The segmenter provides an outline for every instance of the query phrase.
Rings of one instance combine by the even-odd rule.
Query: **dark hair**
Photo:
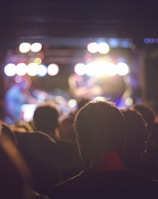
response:
[[[139,157],[142,152],[144,152],[144,145],[146,138],[146,134],[147,128],[146,130],[147,124],[147,123],[144,119],[142,115],[136,110],[129,108],[123,108],[125,109],[121,109],[122,114],[123,112],[125,122],[126,138],[126,146],[125,150],[129,157],[129,159],[131,155],[134,156],[132,155]]]
[[[58,120],[59,114],[57,108],[54,104],[48,103],[44,103],[46,104],[43,104],[37,107],[35,111],[34,110],[33,120],[36,130],[42,131],[47,133],[52,132],[58,127]]]
[[[148,105],[144,104],[135,104],[131,107],[136,110],[140,113],[141,113],[144,119],[147,123],[148,126],[147,127],[149,131],[150,129],[151,128],[153,123],[155,119],[156,114],[155,113]]]
[[[33,198],[32,195],[32,181],[31,174],[21,155],[14,144],[11,141],[6,135],[2,134],[0,136],[0,160],[1,164],[0,175],[0,183],[1,187],[0,192],[0,198],[8,198],[6,199],[12,198],[29,199]]]
[[[78,99],[77,108],[78,110],[84,106],[86,104],[92,100],[89,98],[83,98],[79,100]]]
[[[81,108],[76,115],[74,122],[74,129],[77,136],[77,140],[82,150],[83,148],[85,153],[81,155],[86,156],[88,156],[85,158],[92,158],[93,155],[98,152],[105,151],[120,151],[124,145],[125,140],[124,133],[124,119],[122,114],[118,108],[112,103],[107,101],[91,101]]]
[[[11,126],[9,126],[6,122],[2,121],[0,121],[0,134],[5,135],[15,144],[17,144],[17,140],[15,135],[13,131],[12,130]]]

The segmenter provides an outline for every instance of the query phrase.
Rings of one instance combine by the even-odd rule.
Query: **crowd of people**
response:
[[[21,121],[11,125],[1,119],[0,126],[0,181],[1,187],[0,194],[0,198],[35,199],[53,199],[78,198],[82,199],[93,198],[97,199],[108,198],[130,198],[134,199],[141,198],[158,198],[158,131],[157,114],[151,107],[143,103],[131,105],[131,107],[120,108],[113,102],[107,99],[97,100],[93,100],[89,98],[84,98],[79,101],[76,110],[69,113],[61,119],[61,114],[56,104],[52,101],[42,103],[36,107],[31,121]]]

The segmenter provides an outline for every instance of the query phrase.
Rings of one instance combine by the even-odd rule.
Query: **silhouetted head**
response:
[[[140,113],[141,113],[144,119],[147,123],[147,131],[148,129],[147,136],[148,137],[148,131],[149,133],[150,129],[152,126],[155,119],[155,115],[156,117],[155,113],[148,105],[144,104],[135,104],[131,107],[136,110]]]
[[[0,198],[13,199],[11,198],[24,199],[34,199],[32,198],[31,177],[30,172],[27,167],[23,159],[15,146],[6,135],[1,134],[0,137],[0,187],[1,185],[0,192]]]
[[[12,130],[11,126],[10,126],[5,122],[1,120],[0,123],[0,134],[5,135],[15,144],[17,144],[16,136],[15,135],[13,131]]]
[[[92,100],[89,98],[83,98],[79,100],[77,104],[77,108],[78,110],[84,106],[86,104]]]
[[[145,148],[145,144],[147,127],[147,123],[144,119],[142,115],[137,111],[133,109],[127,108],[123,108],[125,109],[121,109],[122,114],[123,112],[125,122],[126,140],[126,146],[124,152],[124,158],[128,159],[132,161],[133,161],[133,158],[140,158],[140,156],[143,152],[144,153]]]
[[[54,104],[50,103],[45,103],[37,107],[35,111],[34,110],[33,120],[36,130],[44,132],[49,134],[50,133],[54,132],[55,130],[58,126],[58,121],[59,113],[56,106]]]
[[[121,151],[123,147],[125,142],[124,127],[124,119],[122,114],[118,108],[112,103],[107,101],[97,101],[95,102],[91,101],[81,108],[76,115],[74,123],[74,128],[77,136],[77,140],[80,147],[81,153],[83,157],[84,158],[90,160],[94,159],[98,156],[96,155],[106,152],[119,152]]]

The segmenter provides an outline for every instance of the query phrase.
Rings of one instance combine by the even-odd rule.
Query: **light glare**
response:
[[[27,67],[27,71],[28,75],[33,76],[37,75],[38,73],[38,69],[39,71],[38,66],[36,63],[30,63]]]
[[[110,50],[110,48],[108,44],[104,42],[103,43],[99,43],[98,46],[98,52],[101,54],[107,54]]]
[[[117,72],[120,76],[124,76],[128,74],[129,72],[129,68],[127,64],[125,63],[123,63],[121,62],[117,64]]]
[[[15,64],[11,63],[10,63],[6,65],[5,64],[4,71],[5,75],[8,76],[14,76],[16,73],[16,68]]]
[[[54,76],[58,74],[59,70],[59,66],[56,64],[49,64],[48,67],[48,73],[50,76]]]
[[[16,70],[16,74],[20,76],[22,76],[26,75],[27,71],[27,67],[25,63],[19,63],[18,65],[17,63]]]
[[[47,74],[47,69],[45,65],[42,64],[38,66],[38,75],[42,77],[46,76]]]
[[[34,52],[39,52],[42,48],[42,44],[38,42],[36,42],[32,44],[31,47],[31,51]]]
[[[20,44],[19,47],[19,51],[22,53],[26,53],[30,51],[31,45],[30,43],[24,42]]]
[[[98,44],[96,42],[92,42],[87,45],[87,50],[91,53],[97,53],[98,49]]]
[[[81,63],[77,63],[79,64],[76,64],[74,68],[74,72],[79,75],[84,75],[85,73],[85,65]]]

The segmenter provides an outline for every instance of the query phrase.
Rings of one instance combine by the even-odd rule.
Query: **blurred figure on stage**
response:
[[[77,99],[77,100],[81,100],[83,98],[91,98],[102,94],[102,89],[101,87],[97,85],[95,78],[86,76],[87,75],[78,75],[74,73],[70,75],[68,79],[69,89],[72,96],[73,97]]]
[[[92,99],[96,97],[101,96],[106,98],[112,101],[118,105],[119,105],[120,102],[126,90],[127,86],[125,81],[123,77],[118,75],[116,76],[90,76],[73,74],[71,75],[70,75],[68,80],[70,92],[72,96],[78,100],[80,100],[83,98],[90,98]]]
[[[4,106],[6,118],[5,119],[7,123],[12,124],[21,120],[22,120],[22,105],[27,104],[38,104],[38,100],[32,95],[31,91],[32,87],[31,89],[32,82],[30,77],[28,76],[22,76],[24,77],[17,76],[15,79],[15,84],[9,88],[6,92],[5,97],[5,108]]]

